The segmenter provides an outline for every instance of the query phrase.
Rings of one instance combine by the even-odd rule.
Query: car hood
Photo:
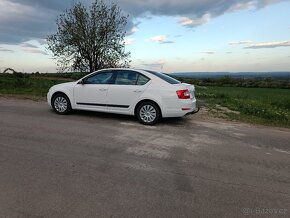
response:
[[[57,89],[61,88],[74,87],[76,83],[77,82],[65,82],[67,83],[63,83],[52,86],[51,89]]]

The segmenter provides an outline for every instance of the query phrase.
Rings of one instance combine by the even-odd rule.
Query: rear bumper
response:
[[[185,115],[192,115],[198,113],[200,109],[198,106],[194,111],[188,113]]]
[[[171,107],[163,108],[162,112],[162,116],[165,117],[182,117],[188,114],[191,114],[196,113],[197,108],[196,107],[196,99],[194,98],[192,99],[183,99],[179,101],[179,104],[174,107]]]

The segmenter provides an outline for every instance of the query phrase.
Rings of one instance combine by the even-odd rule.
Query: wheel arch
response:
[[[138,102],[135,106],[134,111],[134,115],[136,116],[137,109],[141,103],[142,104],[144,102],[151,102],[157,105],[158,108],[160,112],[160,116],[162,117],[162,110],[159,104],[155,101],[151,99],[142,99],[142,100]]]
[[[71,104],[71,99],[68,94],[62,91],[57,91],[54,93],[53,94],[51,97],[50,102],[52,106],[53,102],[52,102],[54,98],[57,94],[62,94],[66,96],[69,100],[70,102],[70,106]]]

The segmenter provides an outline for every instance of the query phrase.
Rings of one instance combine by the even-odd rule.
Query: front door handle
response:
[[[102,88],[100,88],[99,91],[106,91],[108,89]]]
[[[136,90],[133,92],[137,93],[141,93],[143,91],[139,90]]]

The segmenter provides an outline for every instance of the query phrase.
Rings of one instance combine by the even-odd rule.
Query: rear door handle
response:
[[[100,88],[99,91],[106,91],[108,89],[102,88]]]
[[[139,90],[136,90],[133,92],[137,93],[141,93],[143,91]]]

